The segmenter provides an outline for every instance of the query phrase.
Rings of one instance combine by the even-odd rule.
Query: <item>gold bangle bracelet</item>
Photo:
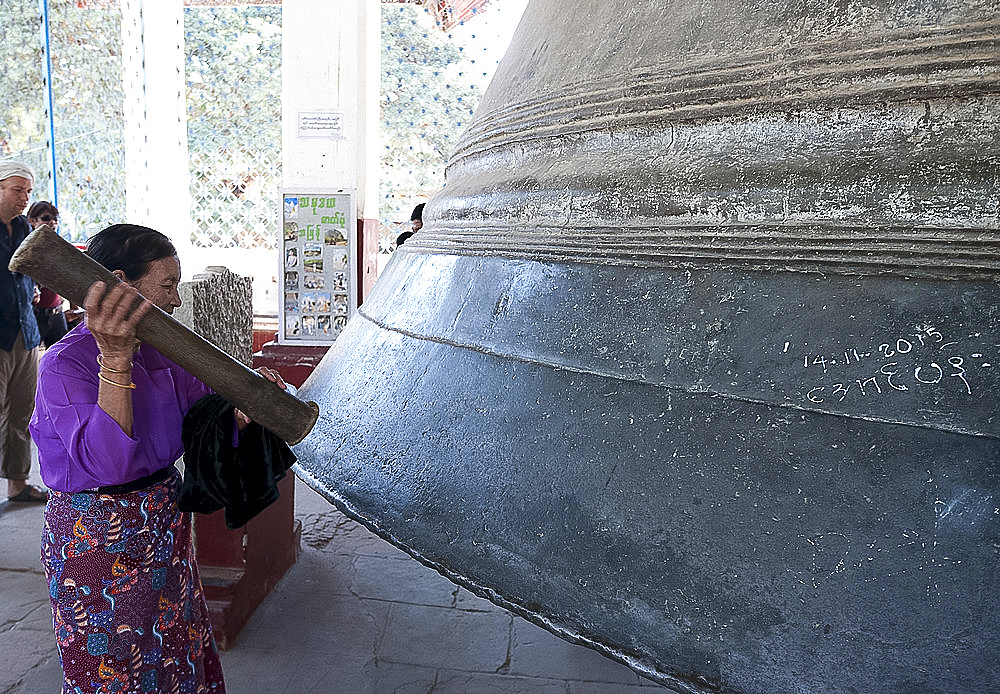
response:
[[[123,370],[116,370],[106,366],[103,361],[103,355],[99,353],[97,356],[97,362],[101,370],[103,370],[113,374],[123,374],[130,373],[132,369],[132,364],[130,361],[128,369]]]
[[[125,384],[118,383],[112,380],[107,378],[102,374],[98,371],[98,378],[102,381],[109,384],[125,389],[135,389],[136,385],[132,382]]]

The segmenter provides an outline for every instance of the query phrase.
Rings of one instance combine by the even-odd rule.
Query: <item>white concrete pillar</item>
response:
[[[357,190],[356,203],[358,218],[378,218],[378,142],[379,108],[380,0],[285,0],[283,6],[282,98],[283,116],[283,178],[286,187],[351,188]],[[342,137],[301,136],[299,118],[307,114],[327,114],[341,117]]]
[[[183,0],[122,0],[122,17],[126,206],[126,221],[150,226],[168,235],[177,247],[183,261],[190,248],[190,202],[185,99]]]

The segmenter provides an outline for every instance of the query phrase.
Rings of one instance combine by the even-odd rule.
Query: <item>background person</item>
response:
[[[31,443],[27,426],[34,407],[34,396],[37,374],[37,352],[40,336],[32,305],[35,287],[30,277],[7,270],[11,256],[31,230],[27,220],[23,215],[33,188],[34,175],[30,168],[20,162],[4,161],[0,163],[0,309],[0,457],[2,461],[2,476],[7,479],[7,500],[15,502],[43,502],[47,500],[47,492],[27,483],[31,461]]]
[[[426,203],[417,204],[411,214],[411,230],[400,234],[397,238],[396,243],[397,248],[401,245],[414,234],[421,229],[423,225],[422,220],[422,213]]]
[[[422,213],[426,203],[417,204],[411,214],[411,222],[412,232],[415,233],[421,229],[423,225],[422,220]]]
[[[47,349],[64,336],[68,329],[63,307],[63,298],[46,287],[40,287],[40,295],[38,301],[34,305],[34,312],[42,342]],[[54,230],[58,230],[58,210],[53,204],[47,201],[37,201],[28,208],[27,219],[32,229],[44,224],[51,226]]]

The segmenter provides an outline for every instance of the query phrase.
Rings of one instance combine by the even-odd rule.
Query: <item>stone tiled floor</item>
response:
[[[296,484],[296,515],[303,522],[302,554],[222,658],[230,693],[347,694],[634,694],[669,690],[639,677],[630,670],[585,647],[573,645],[455,585],[345,517],[304,484]],[[0,503],[0,669],[0,694],[58,693],[61,681],[46,590],[37,557],[42,507],[16,504]]]

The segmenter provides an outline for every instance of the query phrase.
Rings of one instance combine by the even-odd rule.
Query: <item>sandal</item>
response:
[[[32,485],[27,485],[22,491],[15,495],[7,497],[9,502],[32,503],[45,503],[48,499],[48,492],[37,488]]]

